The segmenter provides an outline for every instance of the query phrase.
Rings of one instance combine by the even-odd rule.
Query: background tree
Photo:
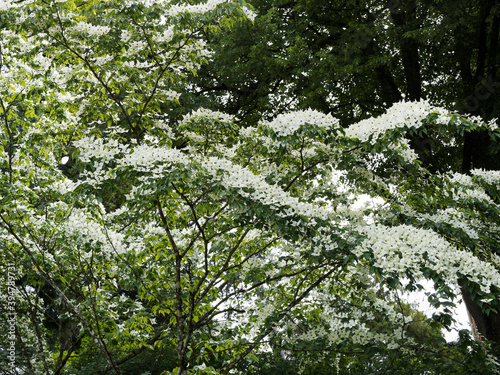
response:
[[[497,97],[496,71],[498,63],[498,6],[493,2],[442,2],[388,1],[383,3],[367,1],[254,1],[252,3],[259,15],[254,24],[246,23],[237,26],[229,33],[209,37],[215,51],[213,63],[202,68],[200,85],[204,94],[212,92],[216,98],[221,91],[229,95],[229,100],[219,104],[234,112],[241,110],[244,114],[263,100],[268,102],[281,93],[300,108],[312,107],[326,113],[337,113],[346,125],[358,118],[379,114],[403,97],[409,100],[429,99],[438,104],[474,115],[480,115],[487,120],[498,116],[494,104]],[[275,107],[271,115],[285,111],[287,106]],[[245,101],[244,95],[263,99]],[[342,112],[357,108],[357,113]]]

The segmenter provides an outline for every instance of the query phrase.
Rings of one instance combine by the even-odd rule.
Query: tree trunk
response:
[[[486,0],[481,3],[481,7],[478,13],[477,35],[469,35],[466,40],[474,40],[478,42],[467,44],[464,40],[461,29],[456,31],[456,37],[458,41],[455,54],[458,60],[464,89],[464,98],[460,110],[464,113],[482,117],[485,121],[497,116],[495,101],[500,83],[496,81],[496,73],[498,62],[498,40],[500,17],[494,14],[495,1]],[[463,148],[462,173],[469,174],[472,168],[484,168],[490,170],[500,170],[500,160],[489,152],[491,140],[487,132],[465,132]],[[467,282],[463,279],[459,281],[464,302],[478,332],[483,337],[494,342],[500,347],[500,314],[491,312],[487,315],[467,289]],[[475,66],[471,66],[472,55],[477,55]]]
[[[404,5],[401,3],[389,5],[389,10],[393,21],[400,33],[400,50],[405,78],[407,99],[416,101],[422,99],[422,84],[419,53],[417,41],[407,35],[408,32],[420,29],[420,23],[417,17],[417,7],[415,1],[409,1]]]
[[[459,282],[464,302],[467,308],[469,314],[473,321],[472,323],[479,334],[483,337],[494,342],[500,346],[500,314],[492,312],[488,314],[484,313],[481,308],[472,297],[470,292],[467,289],[467,282],[462,279]]]

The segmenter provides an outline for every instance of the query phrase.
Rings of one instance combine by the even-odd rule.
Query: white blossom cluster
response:
[[[77,185],[72,180],[65,178],[64,179],[58,180],[51,185],[51,189],[52,189],[58,192],[63,195],[68,193],[74,191]]]
[[[97,66],[102,66],[112,61],[113,61],[113,56],[109,55],[106,55],[102,56],[98,56],[94,58],[93,63]]]
[[[175,35],[175,30],[173,26],[167,28],[161,32],[157,32],[153,35],[152,40],[157,43],[168,43],[172,40]],[[127,42],[130,37],[130,32],[126,31],[122,31],[122,41]]]
[[[28,0],[21,3],[17,2],[19,1],[11,0],[2,0],[0,3],[0,11],[6,11],[13,8],[23,7],[23,6],[34,3],[37,1],[35,0]]]
[[[290,343],[294,343],[298,340],[311,341],[326,339],[329,346],[333,347],[348,343],[356,345],[380,345],[389,349],[395,349],[400,347],[400,340],[404,339],[407,343],[412,340],[406,336],[404,326],[412,318],[406,318],[397,306],[384,299],[378,298],[374,289],[368,288],[354,293],[348,286],[352,281],[356,283],[360,281],[370,283],[370,278],[367,268],[358,264],[342,270],[337,280],[327,281],[322,288],[310,295],[302,305],[296,308],[299,314],[304,310],[317,312],[319,319],[311,328],[300,333],[296,333],[296,325],[288,320],[286,324],[287,331],[293,334],[284,334],[284,340]],[[384,316],[384,321],[391,326],[392,332],[384,332],[378,331],[369,325],[378,318],[376,314]],[[339,301],[338,294],[342,294],[342,299],[352,301],[347,305]]]
[[[83,64],[78,64],[80,65],[69,67],[65,66],[50,70],[50,74],[48,78],[57,85],[61,88],[65,88],[67,83],[75,74],[83,69]]]
[[[144,237],[127,236],[126,234],[109,227],[105,223],[104,207],[100,206],[101,216],[99,221],[90,213],[88,209],[71,209],[70,213],[59,227],[65,238],[66,246],[73,249],[81,249],[80,254],[83,258],[87,258],[93,255],[87,251],[97,251],[108,257],[120,256],[127,252],[131,252],[135,254],[139,254],[144,251],[146,245]],[[82,246],[87,244],[91,246]]]
[[[84,162],[90,162],[92,158],[104,159],[105,161],[112,160],[115,156],[129,153],[129,146],[121,143],[116,139],[107,139],[85,136],[78,140],[74,141],[74,145],[81,151],[80,160]]]
[[[142,52],[148,48],[147,42],[138,40],[140,41],[133,41],[128,43],[128,49],[124,55],[127,57],[130,57],[134,55],[142,53]]]
[[[487,125],[491,132],[492,131],[497,131],[499,129],[498,122],[497,124],[498,119],[496,118],[494,118],[488,122]]]
[[[124,154],[119,162],[119,166],[134,166],[136,170],[155,174],[159,177],[165,173],[165,166],[176,164],[187,166],[196,163],[200,163],[207,173],[216,179],[221,179],[222,184],[228,188],[238,188],[239,194],[261,202],[276,209],[290,207],[280,211],[280,216],[301,215],[323,219],[328,218],[329,212],[320,206],[309,202],[302,202],[297,198],[292,196],[275,185],[271,185],[265,181],[264,177],[255,174],[247,168],[245,168],[226,159],[215,157],[202,158],[194,155],[188,155],[176,149],[162,148],[146,145],[142,145],[134,148],[132,152]],[[91,156],[111,157],[126,151],[126,149],[109,149],[98,142],[96,146],[85,145],[85,160],[89,160]],[[114,146],[121,145],[115,141]]]
[[[458,199],[466,200],[473,199],[477,199],[487,201],[491,201],[491,199],[482,187],[477,185],[472,179],[472,177],[458,172],[450,173],[448,176],[450,183],[454,185],[454,193]],[[482,177],[480,173],[479,175]],[[495,175],[495,173],[492,174]]]
[[[281,210],[280,215],[284,217],[296,214],[308,217],[316,217],[322,219],[326,219],[330,213],[318,205],[306,202],[302,202],[297,198],[292,196],[277,186],[268,184],[262,176],[256,175],[248,169],[224,159],[220,159],[216,157],[209,157],[202,165],[211,171],[213,175],[217,175],[220,170],[228,172],[222,179],[222,185],[233,188],[240,188],[239,193],[240,195],[249,197],[272,207],[279,208],[289,206],[288,209]],[[244,187],[250,192],[244,192]]]
[[[474,227],[480,226],[478,222],[471,222],[471,219],[464,216],[463,213],[453,208],[446,208],[439,211],[435,214],[415,214],[415,216],[422,219],[429,220],[435,223],[442,223],[451,225],[454,228],[462,230],[465,233],[472,239],[479,239],[479,235],[477,231]]]
[[[399,144],[391,144],[390,143],[389,148],[396,150],[398,150],[400,155],[402,156],[405,162],[410,163],[411,163],[418,159],[418,157],[415,151],[410,147],[409,140],[405,138],[399,141]]]
[[[445,277],[447,281],[454,284],[460,275],[465,275],[472,281],[478,284],[483,292],[489,293],[491,284],[500,287],[500,273],[489,263],[480,260],[469,252],[455,248],[442,237],[433,231],[405,225],[401,225],[393,227],[388,227],[381,225],[370,225],[362,228],[362,232],[368,237],[357,250],[357,255],[361,256],[365,251],[371,251],[375,258],[375,265],[381,268],[386,272],[395,272],[403,277],[408,270],[418,278],[423,278],[422,269],[431,269]]]
[[[319,127],[325,129],[327,129],[339,127],[339,121],[329,114],[324,114],[315,110],[310,109],[306,110],[300,110],[278,115],[276,118],[269,122],[265,122],[263,125],[273,130],[276,135],[281,136],[287,136],[293,134],[303,126],[307,124]]]
[[[190,159],[186,154],[177,149],[161,148],[143,144],[134,148],[132,152],[125,155],[120,161],[120,166],[133,166],[142,171],[155,171],[152,167],[156,164],[170,165],[178,163],[181,164],[189,164],[191,160],[194,160],[195,158]],[[115,154],[120,152],[115,150]]]
[[[492,185],[499,185],[500,183],[500,171],[489,171],[482,169],[475,169],[471,170],[471,175],[479,177],[484,180],[487,184]]]
[[[247,19],[251,21],[252,22],[254,22],[256,17],[257,17],[257,14],[252,10],[247,7],[242,7],[243,12]]]
[[[179,5],[175,4],[170,6],[167,11],[167,14],[172,17],[178,16],[178,15],[183,13],[200,14],[207,13],[212,11],[221,4],[229,2],[231,0],[208,0],[204,3],[197,4],[191,5]]]
[[[2,68],[6,66],[15,66],[17,69],[9,69],[4,71],[0,71],[0,91],[2,91],[6,98],[11,95],[17,95],[28,91],[32,88],[42,89],[44,87],[43,76],[49,68],[47,60],[42,57],[38,60],[40,65],[29,64],[16,58],[12,58],[6,50],[2,52],[7,55],[2,57],[3,61]],[[30,49],[35,47],[30,45]],[[12,52],[13,55],[18,52]],[[35,58],[39,57],[38,54]]]
[[[256,315],[255,316],[254,326],[257,328],[257,327],[261,327],[266,319],[274,313],[276,309],[274,305],[269,301],[265,301],[267,302],[262,304],[262,305],[255,308],[254,311]]]
[[[390,108],[383,115],[363,120],[348,127],[345,132],[346,136],[352,138],[365,142],[370,141],[372,144],[387,131],[403,127],[414,128],[418,128],[422,126],[422,122],[431,112],[436,111],[446,114],[446,110],[434,107],[428,101],[408,102],[401,101],[395,104]],[[441,122],[447,121],[446,117],[441,117]]]
[[[329,345],[338,345],[348,342],[360,345],[364,345],[375,342],[379,344],[382,343],[389,349],[394,349],[399,347],[395,339],[401,337],[404,331],[401,328],[389,334],[375,332],[367,327],[365,323],[361,322],[359,318],[365,318],[365,314],[361,311],[351,310],[348,317],[347,314],[337,317],[332,314],[328,316],[326,311],[322,314],[332,328],[327,331],[321,328],[314,330],[317,332],[312,332],[312,336],[307,339],[313,339],[319,337],[327,337]]]
[[[84,210],[73,210],[66,220],[63,224],[62,228],[68,237],[74,239],[76,246],[78,246],[82,243],[87,243],[92,244],[94,249],[103,248],[104,253],[111,254],[113,250],[112,246],[109,244],[108,239],[101,225],[90,219],[89,211]],[[81,253],[85,257],[90,257],[92,254]],[[117,238],[116,245],[119,246],[120,240],[123,238]]]
[[[97,25],[93,25],[93,24],[82,21],[79,22],[68,31],[73,32],[85,32],[91,37],[99,37],[108,34],[111,30],[111,28],[107,26]]]
[[[232,123],[235,117],[228,114],[222,112],[209,110],[210,109],[200,108],[183,117],[183,118],[178,125],[183,125],[188,124],[193,121],[199,119],[205,119],[219,121],[217,122]]]
[[[325,234],[320,234],[316,236],[312,239],[312,250],[311,255],[315,256],[319,256],[322,251],[327,252],[335,251],[338,247],[338,243],[331,239],[331,233],[327,233]],[[313,224],[315,223],[310,223]]]

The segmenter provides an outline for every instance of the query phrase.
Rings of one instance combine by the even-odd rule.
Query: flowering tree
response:
[[[311,110],[288,113],[243,129],[231,115],[198,108],[182,115],[181,94],[189,89],[183,81],[211,56],[204,45],[204,29],[220,30],[236,22],[250,22],[253,14],[245,4],[222,1],[182,4],[166,1],[4,2],[2,6],[0,116],[2,125],[0,241],[3,279],[15,268],[16,286],[2,284],[1,314],[11,317],[7,301],[15,301],[15,327],[8,318],[2,321],[16,348],[16,360],[2,357],[12,375],[22,368],[25,373],[123,373],[125,364],[145,352],[174,352],[176,357],[168,371],[175,374],[252,372],[252,358],[278,344],[284,351],[310,347],[341,355],[374,354],[368,367],[387,368],[395,357],[414,359],[417,351],[434,349],[411,338],[407,329],[412,319],[401,305],[386,297],[390,292],[421,289],[420,280],[429,279],[436,285],[429,301],[445,308],[433,318],[448,327],[459,285],[488,314],[496,314],[499,303],[499,172],[474,170],[471,176],[454,173],[434,175],[422,167],[407,138],[433,131],[443,148],[454,148],[456,137],[481,129],[495,139],[500,135],[495,123],[459,116],[425,102],[398,103],[382,116],[365,120],[344,129],[334,117]],[[374,198],[371,205],[352,205],[367,195]],[[89,370],[85,363],[90,356],[97,357]]]

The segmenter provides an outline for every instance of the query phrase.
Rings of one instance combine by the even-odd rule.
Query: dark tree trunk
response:
[[[488,314],[484,313],[481,308],[472,297],[470,292],[467,289],[467,282],[464,280],[459,280],[459,284],[461,289],[463,299],[471,318],[473,319],[474,328],[485,338],[494,342],[498,345],[500,345],[500,314],[492,312]]]
[[[387,67],[379,67],[375,70],[377,78],[380,83],[380,94],[383,101],[387,106],[389,106],[401,100],[402,96],[395,82],[393,77]]]
[[[500,16],[494,14],[495,1],[487,0],[481,3],[476,27],[477,35],[469,35],[469,40],[474,37],[475,43],[466,43],[461,30],[456,30],[456,37],[457,41],[455,54],[459,62],[461,78],[463,82],[464,92],[464,99],[459,109],[466,114],[480,116],[487,121],[496,116],[495,110],[500,84],[496,79],[496,72],[499,60],[498,44]],[[500,159],[488,151],[492,141],[486,131],[465,133],[464,137],[462,167],[462,173],[468,174],[472,168],[500,169]],[[478,332],[485,338],[494,342],[500,347],[500,314],[491,312],[487,315],[478,304],[475,298],[467,289],[467,281],[459,280],[464,302]],[[471,65],[473,55],[477,56],[475,66]]]
[[[415,1],[409,1],[404,5],[401,3],[389,5],[389,9],[393,23],[397,28],[400,34],[400,50],[406,84],[406,89],[407,99],[412,100],[420,100],[422,97],[422,84],[419,51],[419,46],[416,40],[409,36],[408,32],[414,31],[420,29],[420,23],[417,17],[417,7]]]

